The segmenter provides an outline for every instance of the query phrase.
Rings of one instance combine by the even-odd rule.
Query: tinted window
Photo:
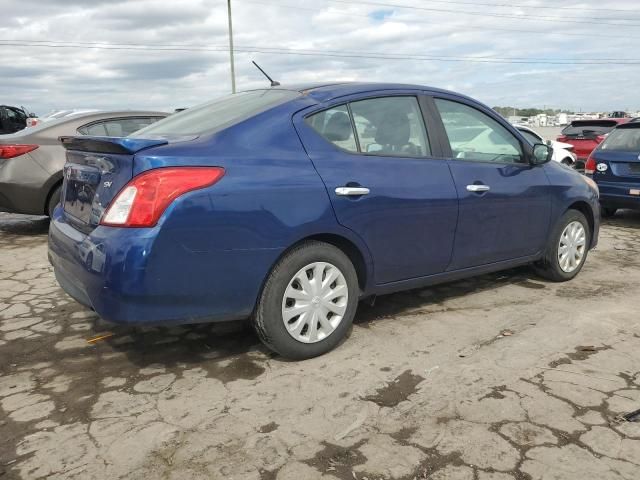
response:
[[[108,136],[120,137],[127,136],[155,122],[163,117],[130,117],[126,118],[116,119],[103,121],[84,126],[78,129],[78,132],[85,135]]]
[[[89,125],[78,129],[78,132],[84,135],[99,136],[106,136],[107,134],[104,123],[96,123],[91,125]]]
[[[351,121],[346,105],[342,105],[315,114],[308,117],[305,120],[309,125],[328,141],[341,148],[348,151],[354,152],[358,151]]]
[[[542,139],[538,137],[534,134],[531,132],[527,130],[523,130],[519,129],[519,132],[532,144],[542,143]]]
[[[582,121],[574,121],[562,130],[562,134],[566,136],[577,136],[581,137],[594,138],[599,135],[605,135],[618,125],[615,121],[599,120],[584,120]]]
[[[242,120],[288,100],[295,98],[300,93],[286,90],[257,90],[234,94],[176,113],[137,132],[133,136],[139,138],[152,135],[197,135],[207,132],[212,132],[232,125]]]
[[[600,147],[601,150],[614,151],[619,151],[640,152],[640,128],[620,128],[612,131],[603,142]]]
[[[498,122],[475,108],[456,102],[439,99],[435,99],[436,104],[439,111],[455,158],[473,161],[507,163],[520,163],[524,161],[520,143],[516,137]]]
[[[361,152],[383,155],[416,157],[429,155],[431,153],[423,118],[417,99],[413,97],[385,97],[358,101],[350,104],[358,137]]]

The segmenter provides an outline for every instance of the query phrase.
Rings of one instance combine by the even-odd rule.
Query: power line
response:
[[[286,55],[309,56],[336,58],[347,58],[396,60],[432,61],[466,63],[517,64],[564,65],[615,65],[619,66],[632,65],[640,65],[640,59],[599,59],[577,60],[563,59],[559,60],[539,59],[534,60],[515,57],[468,57],[415,55],[411,54],[359,53],[332,53],[327,51],[290,49],[280,48],[236,46],[235,52]],[[229,51],[227,47],[194,48],[190,47],[151,47],[129,46],[85,45],[63,45],[43,44],[9,43],[4,42],[0,45],[5,46],[86,49],[108,50],[151,51],[178,51],[201,52],[224,52]]]
[[[407,5],[367,1],[363,0],[324,0],[328,2],[346,4],[371,5],[381,7],[407,9],[413,10],[430,11],[444,13],[451,13],[489,17],[506,18],[529,21],[539,21],[560,23],[583,24],[592,24],[601,26],[603,25],[621,27],[640,27],[640,23],[610,23],[599,21],[590,21],[570,20],[563,17],[525,15],[518,15],[497,13],[455,10]]]
[[[489,3],[449,0],[422,0],[428,3],[452,4],[480,6],[501,7],[531,9],[562,10],[570,10],[574,11],[578,10],[583,11],[608,12],[637,13],[637,10],[604,8],[593,8],[577,6],[557,6],[531,5],[521,4]],[[591,18],[598,19],[597,17],[582,17],[585,18]],[[618,19],[622,21],[626,19]]]
[[[600,38],[612,40],[618,40],[621,38],[608,34],[600,34],[591,32],[585,33],[558,31],[549,32],[545,31],[518,29],[513,29],[490,26],[491,27],[485,27],[465,25],[463,29],[467,29],[482,31],[492,31],[525,34],[548,35],[593,38]],[[300,7],[296,5],[283,4],[279,3],[256,0],[243,0],[243,3],[250,3],[266,5],[273,7],[316,12],[325,12],[320,8]],[[342,15],[352,17],[357,17],[371,19],[371,16],[366,14],[358,14],[350,12],[337,10],[326,13]],[[426,20],[412,19],[405,18],[396,20],[405,23],[415,23],[424,24]],[[639,35],[625,35],[623,39],[640,39]]]
[[[90,47],[94,46],[99,49],[117,49],[112,47],[138,47],[131,49],[138,50],[146,49],[171,51],[175,49],[191,51],[219,51],[229,48],[225,45],[205,44],[162,44],[95,42],[60,41],[54,40],[0,39],[0,42],[12,42],[14,43],[1,43],[8,46],[17,43],[31,44],[54,47],[59,46],[70,47]],[[290,52],[350,54],[378,56],[393,56],[423,58],[427,59],[436,58],[448,58],[461,60],[478,59],[491,59],[500,60],[563,61],[580,63],[583,59],[571,58],[556,58],[552,59],[541,57],[506,57],[484,56],[464,56],[429,54],[397,54],[385,52],[347,50],[315,49],[310,48],[296,49],[285,47],[270,47],[250,45],[241,45],[237,47],[247,50],[276,51]],[[636,61],[640,62],[640,58],[596,58],[588,58],[589,61],[614,61],[627,62]]]

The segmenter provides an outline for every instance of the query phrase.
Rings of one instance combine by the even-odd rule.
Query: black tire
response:
[[[335,348],[345,336],[351,326],[357,307],[360,293],[357,274],[351,261],[341,250],[329,244],[316,241],[305,241],[288,252],[275,266],[267,279],[257,305],[253,318],[253,325],[263,343],[270,349],[286,358],[298,360],[319,356]],[[315,343],[304,343],[294,338],[286,329],[282,311],[285,292],[290,282],[300,270],[315,262],[327,262],[336,267],[344,277],[348,291],[346,310],[339,324],[327,337]]]
[[[588,255],[589,247],[591,243],[591,231],[587,220],[584,214],[576,210],[569,210],[559,219],[550,236],[543,258],[533,266],[538,275],[548,280],[556,282],[562,282],[571,280],[580,272],[583,267]],[[585,242],[586,248],[580,264],[571,272],[565,272],[560,266],[558,258],[558,252],[561,235],[567,226],[574,221],[580,222],[585,230],[586,236]]]
[[[46,212],[49,217],[52,217],[53,212],[56,206],[60,203],[61,197],[61,187],[59,186],[54,189],[49,198],[47,206],[47,210]]]
[[[615,215],[618,210],[617,208],[612,208],[602,207],[601,210],[601,215],[606,218],[609,218],[615,216]]]

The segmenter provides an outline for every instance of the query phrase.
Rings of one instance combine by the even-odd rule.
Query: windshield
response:
[[[613,130],[601,145],[600,150],[612,151],[640,152],[640,128],[622,128]]]
[[[198,135],[208,132],[212,132],[232,125],[240,121],[298,96],[298,92],[286,90],[256,90],[229,95],[204,104],[199,105],[172,115],[134,133],[130,137],[139,138],[147,138],[153,136],[172,135],[170,136]]]
[[[573,122],[562,130],[562,134],[568,136],[591,136],[604,135],[608,133],[617,126],[617,121],[595,120],[590,121],[586,120],[587,121],[575,121]]]

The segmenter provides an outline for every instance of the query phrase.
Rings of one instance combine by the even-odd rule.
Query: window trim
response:
[[[391,158],[414,159],[437,159],[441,158],[434,151],[434,144],[429,131],[427,116],[423,107],[421,100],[425,95],[420,93],[408,92],[397,94],[399,93],[382,94],[376,93],[370,96],[360,97],[334,104],[330,106],[313,111],[302,116],[303,123],[309,127],[317,135],[324,141],[338,150],[347,154],[376,157]],[[396,98],[398,97],[412,97],[415,99],[423,124],[426,140],[431,154],[418,156],[410,155],[394,155],[382,154],[374,152],[362,152],[356,126],[354,116],[351,110],[351,103],[362,101],[386,98]],[[346,150],[330,141],[325,138],[308,123],[307,119],[312,116],[338,107],[346,106],[350,117],[354,137],[358,151],[354,152]],[[438,144],[438,151],[440,149]]]
[[[446,150],[445,154],[447,159],[464,162],[470,162],[491,165],[512,165],[531,168],[531,164],[529,160],[530,152],[526,147],[520,136],[515,134],[501,121],[482,109],[469,103],[462,101],[462,99],[440,95],[430,95],[433,102],[433,106],[437,115],[437,119],[441,127],[441,133],[443,142],[445,142]],[[459,104],[473,109],[490,118],[500,125],[518,141],[522,155],[522,162],[506,162],[478,160],[459,158],[453,156],[453,151],[440,111],[437,106],[436,100],[441,100]]]

